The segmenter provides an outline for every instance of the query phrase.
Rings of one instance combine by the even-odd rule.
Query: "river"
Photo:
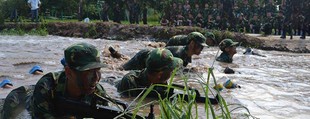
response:
[[[240,85],[241,89],[224,89],[222,92],[226,97],[230,97],[239,102],[248,108],[253,116],[264,119],[303,119],[310,118],[310,54],[306,54],[272,51],[266,51],[255,49],[253,50],[268,57],[263,57],[252,55],[244,55],[245,47],[237,47],[237,53],[232,64],[227,64],[216,62],[214,64],[214,71],[216,78],[220,83],[229,79]],[[15,88],[22,85],[35,84],[41,76],[28,74],[31,67],[37,64],[41,66],[45,73],[53,71],[62,70],[63,68],[59,61],[63,56],[63,50],[68,46],[74,43],[81,42],[87,42],[97,46],[98,49],[103,52],[101,59],[110,66],[101,70],[103,77],[115,77],[120,78],[128,72],[126,71],[121,71],[117,68],[126,61],[105,56],[107,47],[113,46],[123,54],[131,57],[142,48],[152,48],[147,45],[151,43],[150,39],[139,39],[127,41],[117,41],[101,39],[93,39],[73,38],[54,36],[0,36],[0,81],[6,78],[11,79]],[[192,62],[191,67],[197,67],[198,71],[204,74],[202,76],[206,78],[206,72],[205,67],[210,67],[218,51],[217,47],[204,48],[200,56],[194,56]],[[115,88],[109,84],[102,82],[101,83],[112,97],[120,98]],[[236,74],[226,74],[222,73],[226,65],[235,70]],[[5,98],[12,89],[0,89],[0,98]]]

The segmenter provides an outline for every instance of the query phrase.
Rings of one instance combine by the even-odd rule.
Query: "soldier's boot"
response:
[[[293,39],[293,34],[291,30],[290,35],[290,39]]]

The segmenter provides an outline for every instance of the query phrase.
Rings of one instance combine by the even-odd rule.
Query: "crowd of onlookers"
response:
[[[226,30],[234,31],[239,32],[256,33],[260,33],[262,31],[268,34],[274,33],[275,34],[280,35],[283,27],[288,26],[292,28],[295,35],[300,35],[302,31],[305,27],[309,27],[309,19],[308,17],[310,4],[308,0],[300,2],[303,4],[297,4],[298,6],[294,7],[295,4],[290,4],[289,7],[285,1],[281,4],[277,4],[272,0],[267,0],[264,2],[260,2],[259,0],[255,0],[251,5],[248,0],[230,0],[213,1],[213,3],[209,2],[202,3],[196,2],[197,3],[192,3],[188,0],[183,3],[179,2],[174,2],[169,6],[165,8],[162,19],[160,21],[161,25],[166,26],[195,26],[209,29]],[[292,19],[288,19],[290,14],[290,18]],[[295,1],[294,3],[299,1]]]

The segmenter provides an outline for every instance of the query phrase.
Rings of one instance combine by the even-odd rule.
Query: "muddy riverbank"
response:
[[[4,25],[0,26],[0,31],[4,29],[10,29],[14,28],[17,29],[21,29],[27,31],[34,29],[46,28],[49,35],[54,35],[67,37],[90,38],[95,39],[99,38],[113,40],[119,40],[123,41],[130,40],[138,38],[144,38],[149,39],[153,41],[161,41],[165,42],[172,36],[179,34],[187,34],[193,31],[198,31],[203,33],[209,31],[204,29],[196,27],[185,27],[187,26],[178,27],[150,26],[146,25],[127,25],[119,24],[112,22],[85,23],[79,22],[74,22],[58,23],[52,22],[54,23],[28,24],[20,24],[8,23]],[[210,31],[214,33],[218,42],[225,38],[231,38],[238,42],[242,42],[240,46],[251,47],[266,50],[271,50],[292,52],[299,53],[310,53],[310,39],[299,39],[298,35],[291,39],[280,39],[279,36],[263,36],[256,34],[250,34],[236,33],[224,31]]]

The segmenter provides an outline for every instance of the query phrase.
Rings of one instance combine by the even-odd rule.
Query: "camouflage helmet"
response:
[[[237,45],[238,44],[240,43],[238,42],[233,42],[233,40],[231,39],[225,39],[219,43],[219,47],[223,52],[225,48]]]
[[[199,32],[192,32],[188,34],[188,38],[190,42],[190,40],[194,40],[194,41],[202,46],[207,47],[208,45],[206,43],[206,37],[202,34]]]
[[[216,43],[215,39],[215,35],[211,32],[206,32],[205,35],[206,37],[211,39],[215,42],[213,43]]]
[[[80,71],[84,71],[93,69],[98,68],[104,67],[107,65],[100,62],[100,56],[99,52],[96,48],[96,47],[90,44],[86,43],[76,43],[78,44],[74,44],[65,49],[64,53],[65,57],[66,64],[71,68]]]
[[[146,62],[146,68],[151,71],[161,71],[167,69],[174,69],[179,67],[182,66],[183,62],[180,58],[178,58],[174,57],[172,53],[168,50],[164,48],[157,48],[153,50],[149,53],[148,59],[147,57]]]

